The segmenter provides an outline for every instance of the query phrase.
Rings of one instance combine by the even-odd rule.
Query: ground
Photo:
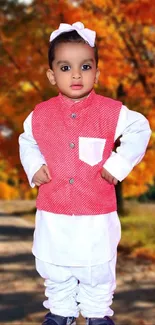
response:
[[[0,325],[24,325],[28,324],[37,325],[41,324],[46,311],[42,305],[44,297],[44,289],[43,282],[35,270],[34,263],[34,258],[31,253],[32,238],[33,238],[34,223],[29,217],[25,218],[21,218],[21,213],[23,202],[14,202],[14,213],[12,213],[10,202],[4,201],[0,203],[0,271],[1,275],[0,288]],[[121,253],[118,255],[117,272],[117,288],[112,308],[114,309],[115,313],[114,319],[117,325],[155,325],[155,264],[148,260],[139,260],[127,257]],[[24,202],[24,212],[26,207],[28,210],[34,207],[34,202]],[[81,316],[78,321],[78,325],[84,324],[84,320]]]

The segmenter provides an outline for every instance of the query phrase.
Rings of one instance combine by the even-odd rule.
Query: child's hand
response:
[[[43,184],[47,183],[51,181],[51,177],[47,166],[46,165],[42,165],[40,169],[35,173],[32,179],[32,182],[37,186],[39,186]]]
[[[117,185],[118,181],[115,177],[110,174],[106,169],[102,168],[101,174],[102,178],[103,178],[111,184]]]

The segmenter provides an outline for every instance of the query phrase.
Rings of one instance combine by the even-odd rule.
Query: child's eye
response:
[[[91,69],[91,66],[89,64],[85,64],[82,66],[82,70],[87,70]]]
[[[64,65],[66,66],[62,66],[61,69],[63,71],[69,71],[70,70],[70,66]]]

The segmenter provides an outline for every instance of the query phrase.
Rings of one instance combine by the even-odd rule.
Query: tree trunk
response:
[[[119,215],[124,215],[125,213],[124,202],[122,190],[122,183],[120,182],[119,181],[115,188],[116,191],[117,205],[118,208],[117,209]]]
[[[118,184],[117,184],[115,189],[116,191],[117,202],[118,210],[118,214],[123,215],[125,214],[124,201],[123,197],[122,182],[118,182]],[[123,105],[125,101],[126,91],[125,93],[123,85],[121,82],[117,89],[117,99],[123,102]],[[116,151],[117,148],[120,144],[120,140],[121,136],[116,140],[115,145],[114,151]]]

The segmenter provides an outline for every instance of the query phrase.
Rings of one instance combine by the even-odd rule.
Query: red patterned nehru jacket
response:
[[[111,154],[113,148],[115,132],[122,103],[96,94],[93,90],[88,97],[79,102],[75,102],[65,97],[61,94],[37,105],[33,111],[32,124],[32,129],[33,135],[45,159],[53,179],[48,183],[40,186],[37,199],[37,209],[60,214],[75,215],[92,215],[108,213],[116,210],[116,205],[115,188],[101,177],[101,170],[103,165]]]

